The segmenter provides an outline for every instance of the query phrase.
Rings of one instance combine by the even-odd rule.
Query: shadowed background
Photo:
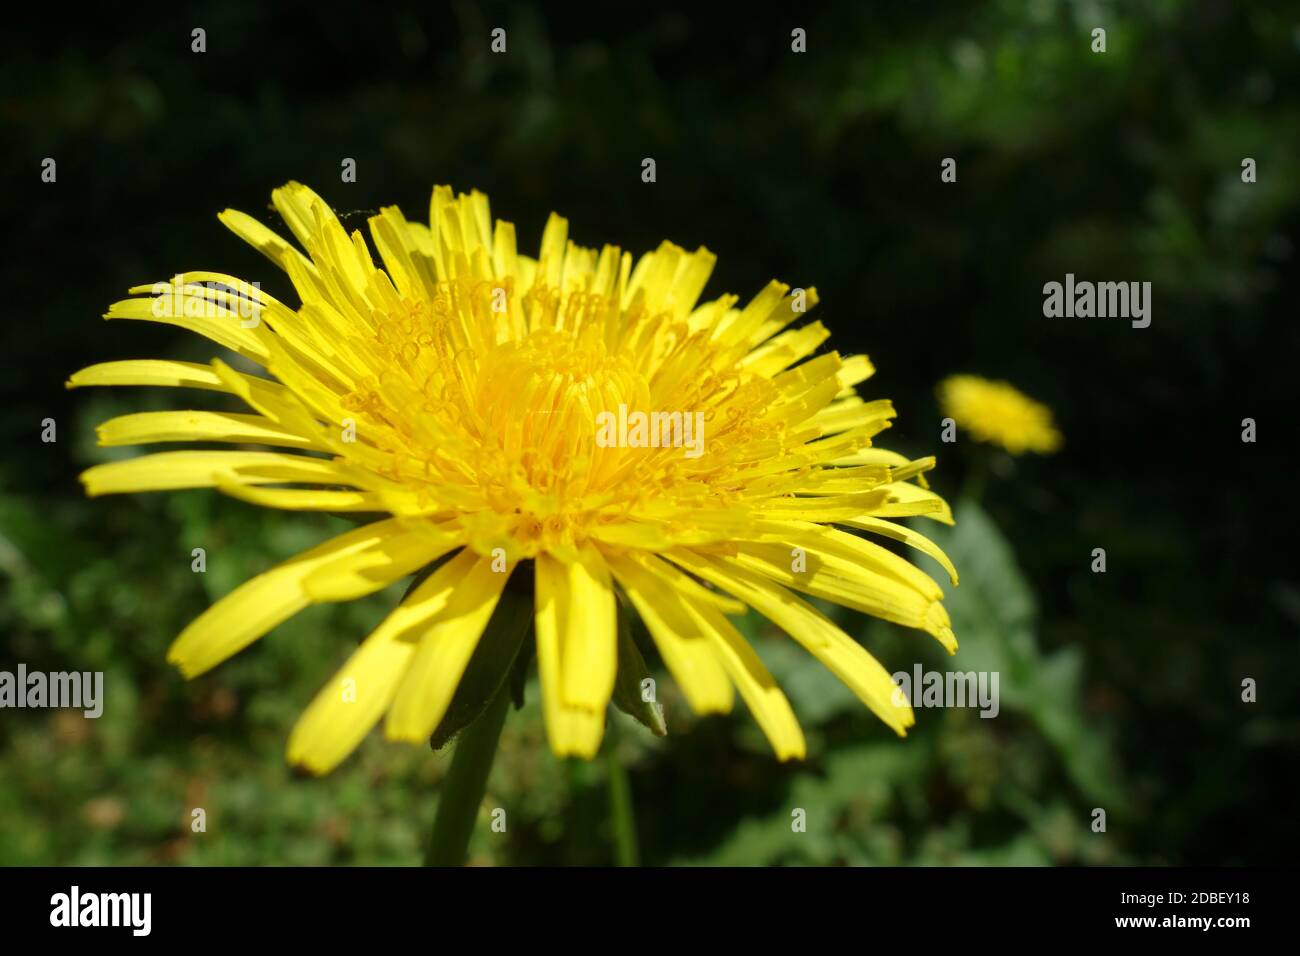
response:
[[[324,781],[294,778],[281,758],[289,726],[313,694],[401,594],[400,586],[357,604],[312,608],[211,674],[187,685],[162,659],[172,637],[217,596],[342,526],[335,519],[268,512],[204,491],[84,500],[75,474],[131,450],[94,448],[94,425],[116,413],[185,405],[189,394],[143,389],[63,390],[68,373],[99,360],[152,357],[208,361],[215,347],[177,329],[98,318],[129,287],[195,268],[231,273],[293,302],[288,281],[219,224],[214,214],[231,206],[281,228],[268,194],[290,178],[310,184],[357,229],[382,204],[425,218],[432,183],[483,189],[531,253],[552,208],[569,217],[575,242],[648,251],[665,238],[720,254],[707,294],[753,295],[770,277],[818,289],[834,349],[869,354],[879,370],[861,394],[892,399],[900,414],[884,445],[940,458],[931,483],[957,504],[958,528],[943,537],[964,578],[950,598],[962,651],[950,660],[927,638],[844,612],[837,618],[891,669],[998,669],[1003,711],[991,721],[970,710],[919,710],[917,729],[900,743],[812,660],[752,620],[744,623],[806,726],[810,760],[776,765],[747,713],[697,721],[663,679],[670,737],[656,740],[619,714],[618,758],[630,772],[645,863],[1255,863],[1285,860],[1299,833],[1283,802],[1296,773],[1300,584],[1289,542],[1295,522],[1282,393],[1294,391],[1297,228],[1300,224],[1300,26],[1293,17],[1226,1],[1105,3],[997,2],[848,4],[799,15],[775,5],[674,14],[654,5],[593,15],[512,4],[325,13],[242,2],[142,17],[10,22],[0,79],[5,253],[0,482],[0,670],[105,670],[107,702],[98,722],[60,711],[0,711],[0,863],[415,863],[450,754],[370,740]],[[483,863],[604,863],[611,858],[604,766],[558,763],[544,747],[534,680],[525,710],[511,713],[485,806],[507,809],[507,833],[477,832],[471,857]],[[942,445],[933,386],[954,371],[1007,379],[1054,410],[1066,444],[1056,456],[1012,461],[960,441]],[[1153,282],[1151,328],[1116,319],[1044,319],[1041,288],[1071,271],[1081,279]],[[960,497],[974,467],[989,469],[981,507]],[[191,573],[191,548],[207,549],[208,573]],[[958,160],[958,182],[940,183],[942,158]],[[495,26],[507,29],[507,54],[488,51]],[[1258,183],[1241,183],[1242,158],[1258,161]],[[1242,679],[1258,680],[1258,703],[1241,702]],[[806,29],[808,53],[791,53],[792,28]],[[807,810],[808,833],[791,832],[791,809]],[[40,182],[43,158],[57,159],[57,183]],[[343,158],[356,159],[357,183],[339,182]],[[192,28],[206,29],[207,53],[190,52]],[[191,832],[191,808],[207,810],[207,832]],[[1096,26],[1107,29],[1107,53],[1089,50]],[[1257,419],[1258,442],[1240,441],[1245,417]],[[57,420],[57,443],[39,440],[44,418]],[[644,157],[656,159],[657,183],[641,182]],[[1097,547],[1107,550],[1107,573],[1089,571]],[[1107,809],[1106,833],[1089,829],[1096,807]]]

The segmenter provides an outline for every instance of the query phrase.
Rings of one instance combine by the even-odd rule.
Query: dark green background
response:
[[[212,674],[187,686],[162,660],[171,637],[216,596],[338,527],[331,519],[269,513],[205,492],[84,500],[74,476],[111,453],[93,448],[93,425],[110,415],[188,401],[149,390],[63,390],[67,374],[96,360],[147,357],[211,358],[205,342],[163,327],[98,319],[127,288],[191,268],[230,272],[288,296],[288,284],[214,219],[228,205],[278,225],[268,193],[291,178],[313,186],[357,227],[381,204],[424,217],[432,183],[485,190],[530,251],[550,209],[569,216],[575,241],[647,251],[665,237],[720,254],[708,294],[752,294],[771,277],[819,288],[833,348],[868,352],[880,370],[863,394],[893,399],[901,414],[886,445],[941,456],[933,484],[956,501],[972,466],[991,469],[982,507],[960,501],[952,547],[965,581],[951,599],[963,650],[948,661],[924,637],[841,615],[890,668],[1000,668],[1004,713],[990,722],[969,711],[918,711],[918,729],[901,744],[825,676],[761,628],[750,628],[809,729],[809,762],[776,766],[747,715],[695,722],[665,681],[671,737],[659,742],[620,718],[619,757],[630,769],[646,863],[1252,863],[1288,861],[1299,834],[1290,805],[1296,770],[1300,590],[1291,542],[1296,513],[1289,441],[1297,350],[1295,261],[1300,201],[1300,19],[1280,6],[1209,2],[996,2],[844,4],[797,15],[790,4],[667,12],[657,4],[585,8],[406,4],[396,11],[239,3],[164,12],[7,20],[0,88],[5,237],[0,486],[0,668],[106,670],[108,709],[98,722],[51,712],[0,711],[0,863],[414,863],[448,757],[371,739],[337,774],[320,781],[294,779],[280,757],[288,726],[329,674],[400,594],[400,587],[355,605],[312,609]],[[486,805],[508,810],[507,834],[476,834],[476,861],[599,863],[610,859],[603,766],[558,764],[542,746],[534,685],[527,709],[511,716]],[[940,441],[933,385],[954,371],[1007,379],[1052,407],[1067,441],[1059,455],[1016,461]],[[1154,283],[1153,324],[1043,318],[1041,286],[1065,276]],[[208,574],[190,573],[190,548],[207,548]],[[508,54],[488,52],[494,26],[508,29]],[[791,834],[791,807],[808,810],[808,833]],[[940,160],[958,159],[958,183],[940,183]],[[791,28],[807,29],[808,53],[790,52]],[[342,158],[357,159],[358,183],[340,183]],[[207,53],[190,53],[191,28],[207,30]],[[1257,159],[1258,183],[1240,182],[1242,158]],[[58,160],[58,183],[39,181],[44,157]],[[1095,547],[1107,549],[1107,574],[1088,571]],[[208,810],[207,833],[190,832],[194,806]],[[1095,26],[1108,29],[1106,54],[1089,50]],[[45,417],[58,421],[58,443],[39,441]],[[1258,703],[1240,702],[1245,677],[1258,680]],[[1093,807],[1107,809],[1107,833],[1090,831]],[[641,182],[642,158],[656,159],[658,182]],[[1240,441],[1245,417],[1258,421],[1258,442]]]

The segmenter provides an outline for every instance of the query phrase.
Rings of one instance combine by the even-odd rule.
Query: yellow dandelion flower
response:
[[[994,381],[971,375],[953,375],[941,382],[937,390],[943,414],[968,432],[977,440],[999,445],[1015,456],[1030,451],[1046,454],[1056,451],[1062,443],[1062,437],[1055,427],[1048,407],[1030,398],[1005,381]]]
[[[598,251],[571,243],[566,219],[551,215],[536,259],[517,253],[514,225],[490,217],[487,196],[434,189],[428,223],[409,222],[392,206],[369,219],[370,245],[307,187],[293,182],[273,192],[273,202],[306,254],[243,212],[227,210],[218,219],[287,273],[301,302],[296,308],[239,279],[216,273],[186,272],[110,306],[107,317],[185,326],[268,371],[269,378],[238,371],[225,362],[119,361],[95,365],[73,375],[68,386],[143,385],[209,389],[238,397],[249,410],[144,412],[111,419],[98,430],[103,445],[188,441],[235,443],[238,450],[175,450],[94,466],[81,476],[89,495],[207,487],[268,508],[383,515],[258,575],[210,607],[175,639],[168,656],[190,678],[213,668],[310,604],[356,599],[444,559],[380,624],[306,710],[290,736],[287,759],[320,774],[336,766],[380,720],[392,740],[426,740],[442,720],[513,569],[528,560],[533,569],[535,640],[547,737],[555,754],[592,758],[601,741],[617,668],[618,602],[639,613],[690,707],[699,714],[729,711],[737,690],[782,760],[804,755],[805,740],[785,695],[728,617],[752,606],[803,645],[900,736],[914,719],[885,668],[796,591],[929,632],[951,652],[957,646],[937,583],[892,551],[835,525],[902,542],[935,558],[957,583],[953,566],[931,541],[891,519],[920,515],[951,523],[950,509],[923,481],[935,459],[911,460],[872,444],[895,414],[889,401],[859,399],[854,388],[874,372],[865,356],[813,355],[830,334],[819,322],[794,327],[817,293],[772,282],[742,308],[731,295],[699,303],[716,256],[666,243],[638,259],[609,245]]]

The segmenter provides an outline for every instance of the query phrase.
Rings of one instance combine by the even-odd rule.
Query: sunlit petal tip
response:
[[[774,750],[779,762],[801,761],[806,759],[806,743],[800,731],[798,738],[783,743]]]
[[[950,655],[956,655],[958,648],[958,642],[954,631],[950,628],[943,628],[939,635],[939,639],[943,647],[947,650]]]
[[[185,679],[190,680],[199,676],[206,671],[193,665],[191,656],[177,649],[178,640],[172,644],[166,655],[166,662],[176,667]]]
[[[333,770],[337,764],[321,760],[309,753],[294,752],[286,750],[286,762],[291,766],[303,770],[316,777],[324,776]]]
[[[428,739],[432,730],[428,733],[424,732],[422,724],[418,724],[412,720],[395,721],[390,714],[389,718],[385,720],[383,730],[385,738],[393,742],[418,743]]]

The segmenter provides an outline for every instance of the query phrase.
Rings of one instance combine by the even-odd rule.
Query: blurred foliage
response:
[[[863,392],[893,398],[901,417],[884,444],[912,454],[940,454],[934,485],[954,498],[958,526],[938,535],[964,577],[948,597],[962,649],[951,659],[924,636],[834,612],[891,669],[999,669],[1003,712],[919,710],[915,731],[898,741],[801,650],[751,620],[744,623],[806,725],[810,760],[778,766],[747,714],[696,720],[656,669],[669,735],[658,739],[621,713],[617,758],[629,767],[645,863],[1227,863],[1283,861],[1300,834],[1277,800],[1296,775],[1300,585],[1288,544],[1295,512],[1282,400],[1292,392],[1300,183],[1300,33],[1293,10],[1221,0],[975,0],[937,4],[832,4],[807,13],[771,3],[728,9],[628,5],[594,18],[582,7],[458,3],[343,12],[237,2],[135,18],[109,8],[59,20],[34,12],[9,13],[0,87],[4,217],[11,226],[0,276],[10,294],[0,406],[0,669],[105,670],[108,705],[97,722],[49,710],[0,712],[0,863],[397,864],[417,861],[449,755],[372,740],[326,780],[297,779],[281,759],[289,727],[318,688],[402,592],[307,611],[211,674],[187,685],[163,661],[170,639],[236,583],[343,527],[332,519],[264,512],[207,492],[84,500],[74,478],[83,466],[133,451],[95,449],[93,424],[121,412],[176,406],[177,397],[145,389],[64,392],[66,374],[93,361],[152,356],[208,361],[208,346],[172,329],[96,320],[127,287],[195,267],[231,272],[286,298],[289,284],[214,221],[230,205],[275,223],[268,191],[292,177],[313,185],[357,224],[384,203],[419,215],[434,181],[486,190],[528,247],[552,208],[570,216],[575,240],[647,250],[666,237],[721,254],[711,292],[753,293],[771,276],[819,288],[834,348],[869,352],[880,371]],[[476,833],[473,859],[493,863],[607,863],[611,857],[604,769],[555,761],[544,747],[534,682],[509,722],[485,806],[507,809],[507,834]],[[1015,462],[940,443],[933,383],[963,370],[1009,380],[1052,407],[1067,439],[1061,455]],[[1154,282],[1153,325],[1042,319],[1041,286],[1064,275]],[[993,471],[981,503],[957,492],[985,464]],[[487,33],[506,25],[510,53],[492,57]],[[357,158],[358,183],[338,183],[341,158]],[[958,159],[958,184],[939,183],[939,161]],[[58,159],[58,184],[39,182],[43,157]],[[1242,678],[1259,680],[1259,703],[1240,702]],[[1259,420],[1258,444],[1238,440],[1245,416]],[[192,27],[208,30],[208,53],[189,52]],[[808,30],[808,54],[789,52],[794,26]],[[207,548],[207,574],[190,572],[191,548]],[[190,808],[207,808],[207,833],[190,831]],[[1090,52],[1092,27],[1108,29],[1107,53]],[[1240,183],[1244,156],[1258,160],[1259,182]],[[657,159],[658,183],[640,183],[644,156]],[[58,443],[39,442],[44,417],[58,421]],[[1107,574],[1089,572],[1094,547],[1108,551]],[[1096,806],[1108,809],[1107,834],[1088,829]],[[793,809],[807,811],[807,833],[791,830]]]

